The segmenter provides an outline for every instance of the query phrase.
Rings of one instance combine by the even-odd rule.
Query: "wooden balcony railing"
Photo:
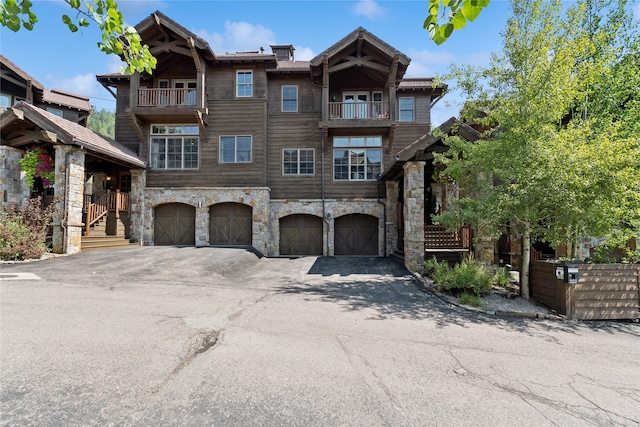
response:
[[[385,119],[389,119],[389,102],[377,101],[371,101],[369,102],[329,102],[329,116],[331,120],[342,120],[365,119],[376,120]]]
[[[85,208],[86,213],[85,230],[85,235],[90,236],[90,226],[106,215],[109,212],[115,212],[116,218],[120,218],[120,211],[129,211],[130,202],[129,193],[122,193],[118,190],[112,192],[108,190],[106,194],[98,200],[93,203],[88,203]],[[85,196],[85,204],[87,201],[87,196]]]
[[[159,88],[144,88],[142,89],[138,89],[138,107],[161,107],[184,106],[197,106],[197,93],[196,89],[181,89]]]
[[[450,232],[445,227],[441,226],[425,225],[425,249],[471,249],[471,231],[469,227],[461,227],[458,231]]]

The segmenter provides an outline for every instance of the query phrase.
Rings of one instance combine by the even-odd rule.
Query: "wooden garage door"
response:
[[[221,203],[210,206],[210,245],[252,245],[252,207],[247,205],[236,203]]]
[[[351,214],[335,218],[335,246],[334,250],[336,255],[378,255],[378,219],[373,216],[362,214]]]
[[[303,214],[297,214],[284,217],[280,219],[280,255],[323,255],[323,222],[321,218],[316,216]]]
[[[154,214],[154,245],[195,245],[195,208],[189,205],[177,203],[173,203],[156,206]]]

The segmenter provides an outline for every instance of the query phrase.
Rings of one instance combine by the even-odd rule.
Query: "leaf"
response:
[[[455,30],[458,30],[466,26],[466,21],[465,16],[461,13],[457,13],[451,18],[451,22]]]
[[[471,3],[465,2],[462,7],[461,12],[462,10],[462,13],[466,19],[472,22],[476,19],[482,10],[484,8],[476,6],[472,6]]]

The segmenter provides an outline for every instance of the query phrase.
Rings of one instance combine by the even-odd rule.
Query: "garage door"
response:
[[[378,218],[369,215],[361,214],[351,214],[335,218],[335,255],[378,255]]]
[[[252,245],[252,207],[247,205],[236,203],[221,203],[210,206],[210,245]]]
[[[296,214],[287,216],[280,219],[280,255],[323,255],[323,222],[321,218],[316,216],[303,214]]]
[[[189,205],[177,203],[172,203],[158,206],[154,209],[154,245],[195,245],[195,208]]]

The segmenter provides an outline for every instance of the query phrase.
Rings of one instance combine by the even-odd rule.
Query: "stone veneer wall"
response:
[[[387,194],[386,204],[386,256],[390,256],[395,251],[398,246],[398,212],[399,186],[398,181],[386,181],[386,196]]]
[[[376,199],[358,199],[346,200],[326,199],[324,203],[323,250],[323,255],[332,257],[335,253],[334,242],[335,218],[345,215],[357,213],[370,215],[379,219],[378,246],[378,256],[385,256],[384,239],[384,205]],[[280,234],[279,225],[280,218],[294,214],[309,214],[322,217],[323,213],[323,201],[317,200],[270,200],[270,239],[268,245],[268,256],[279,256],[279,238]]]
[[[264,254],[268,254],[269,226],[269,189],[262,187],[244,187],[240,188],[228,187],[221,188],[207,187],[192,187],[186,188],[164,187],[144,187],[141,182],[141,173],[132,174],[132,237],[141,236],[141,244],[146,245],[152,245],[154,240],[154,231],[153,210],[156,206],[168,203],[182,203],[196,207],[195,232],[195,240],[196,246],[205,246],[209,244],[209,207],[214,204],[228,202],[241,203],[253,207],[252,242],[253,247]]]
[[[404,249],[405,265],[410,271],[419,272],[423,270],[424,256],[424,217],[425,213],[424,202],[424,161],[419,161],[415,162],[406,162],[404,166],[404,203],[403,207],[404,229]]]
[[[19,161],[22,156],[22,150],[4,145],[3,144],[0,148],[0,206],[5,207],[16,203],[20,204],[30,196],[25,180],[26,175],[22,170]]]
[[[57,196],[54,202],[59,213],[53,222],[53,249],[55,253],[74,254],[81,251],[81,238],[84,225],[82,221],[84,197],[85,152],[73,146],[55,145],[55,175],[54,192]],[[67,183],[67,166],[69,170]]]

